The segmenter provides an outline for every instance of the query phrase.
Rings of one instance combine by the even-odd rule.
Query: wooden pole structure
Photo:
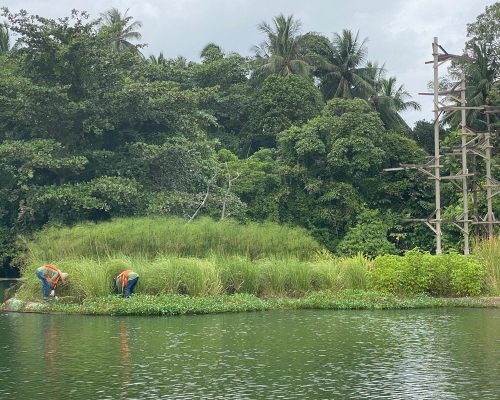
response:
[[[464,249],[464,254],[467,255],[470,253],[469,248],[469,223],[468,198],[467,177],[468,173],[467,162],[467,145],[466,114],[466,101],[465,96],[466,92],[465,75],[463,72],[461,75],[461,129],[461,147],[462,169],[462,185],[463,207],[463,212],[462,216],[463,220]]]
[[[416,219],[412,218],[405,221],[410,222],[423,222],[434,232],[436,244],[436,254],[442,253],[442,224],[452,224],[459,228],[464,238],[464,254],[470,254],[470,225],[487,224],[490,239],[494,234],[494,225],[500,222],[495,220],[492,205],[492,198],[500,193],[500,183],[491,177],[491,135],[489,113],[496,114],[500,113],[500,107],[490,106],[466,106],[466,87],[465,74],[461,73],[461,80],[450,87],[440,91],[439,84],[439,66],[448,61],[459,58],[460,56],[448,53],[438,42],[438,38],[434,37],[432,45],[433,60],[424,62],[433,65],[434,78],[433,83],[433,92],[418,94],[433,96],[434,108],[434,156],[428,158],[427,162],[420,164],[402,164],[398,167],[387,168],[383,171],[419,170],[435,181],[435,210],[429,217]],[[451,114],[461,111],[461,147],[451,148],[452,152],[448,155],[461,156],[461,172],[447,176],[441,176],[441,163],[439,130],[441,113],[447,113]],[[441,214],[441,183],[447,179],[462,191],[463,203],[463,214],[455,219],[443,220]],[[487,215],[482,219],[478,214],[478,187],[477,180],[476,155],[486,160]],[[474,132],[467,127],[467,110],[480,110],[487,113],[488,131],[482,136],[483,132]],[[469,194],[467,178],[472,177],[472,193],[474,220],[469,220]],[[467,158],[470,154],[474,159],[469,173]],[[440,96],[445,96],[444,102],[440,101]]]
[[[478,183],[477,159],[477,155],[473,153],[471,157],[471,165],[472,183],[471,187],[472,195],[472,220],[477,223],[480,219],[479,214],[478,191],[479,190]],[[477,224],[472,226],[475,227],[474,233],[479,236],[480,232],[480,226],[481,225]]]
[[[439,55],[438,38],[434,37],[432,48],[433,52],[433,59],[434,79],[433,83],[434,95],[434,159],[435,167],[434,165],[435,197],[435,226],[436,248],[436,254],[440,254],[442,251],[441,241],[442,237],[441,224],[441,209],[440,186],[440,162],[439,133],[440,129],[439,122],[439,99],[438,95],[439,91]]]
[[[486,220],[488,223],[488,235],[489,239],[493,239],[494,233],[494,217],[492,207],[492,188],[493,184],[491,174],[491,155],[490,132],[490,114],[486,112],[487,124],[487,131],[485,134],[485,145],[486,143],[485,154],[486,183],[487,205],[487,211]]]

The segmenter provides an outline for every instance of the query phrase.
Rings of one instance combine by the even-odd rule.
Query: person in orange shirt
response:
[[[120,294],[124,297],[128,298],[133,294],[135,286],[138,282],[139,276],[137,273],[129,269],[124,271],[117,276],[114,280],[116,288]]]
[[[40,279],[42,283],[42,287],[43,297],[46,302],[49,298],[49,291],[51,291],[51,296],[55,296],[55,289],[59,283],[65,283],[68,276],[68,274],[62,272],[57,268],[51,264],[47,264],[38,268],[35,273],[36,277]]]

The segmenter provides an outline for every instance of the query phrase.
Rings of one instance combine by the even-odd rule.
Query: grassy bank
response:
[[[169,218],[129,218],[98,224],[82,224],[69,228],[49,228],[41,232],[29,244],[29,261],[22,270],[23,284],[16,294],[20,301],[38,301],[41,296],[40,282],[34,275],[35,269],[44,263],[51,262],[70,275],[68,283],[58,289],[58,296],[73,300],[74,307],[82,312],[99,304],[104,310],[111,304],[119,308],[121,303],[109,296],[112,292],[112,278],[125,269],[133,268],[140,276],[136,291],[139,299],[146,299],[143,305],[146,311],[156,308],[170,310],[171,301],[187,301],[191,304],[203,303],[199,310],[205,309],[220,312],[225,310],[214,298],[219,296],[225,307],[236,305],[223,303],[228,296],[239,295],[248,300],[247,309],[270,309],[292,304],[291,308],[298,308],[305,302],[313,308],[322,308],[323,296],[315,297],[315,293],[331,293],[334,299],[336,294],[348,291],[378,293],[385,299],[410,299],[432,305],[432,298],[495,295],[499,295],[500,259],[500,240],[476,244],[473,256],[464,256],[456,253],[433,255],[417,250],[407,251],[404,256],[385,255],[371,260],[360,255],[350,258],[336,258],[323,249],[303,230],[269,223],[244,225],[231,221],[218,222],[204,219],[189,224],[182,220]],[[124,304],[135,305],[139,300],[134,300]],[[396,308],[405,304],[398,301]],[[51,307],[69,307],[55,304]]]
[[[178,295],[162,296],[137,295],[129,299],[124,299],[117,296],[111,296],[88,299],[81,304],[65,303],[63,299],[45,303],[29,303],[15,300],[0,307],[5,311],[78,314],[93,315],[158,315],[169,316],[251,311],[315,309],[336,310],[369,310],[435,308],[440,307],[499,307],[500,303],[486,298],[436,298],[425,296],[402,297],[373,291],[357,290],[343,290],[338,292],[326,291],[315,292],[300,298],[261,298],[248,294],[224,295],[201,297],[194,297]]]
[[[270,258],[255,260],[240,256],[200,258],[181,258],[173,256],[164,256],[151,260],[132,258],[124,256],[118,258],[110,258],[98,260],[83,258],[66,259],[58,261],[56,265],[62,270],[71,274],[68,283],[58,289],[58,295],[73,297],[77,302],[89,298],[106,296],[112,292],[111,283],[113,277],[126,268],[132,268],[141,276],[135,292],[142,294],[155,296],[180,294],[198,297],[217,295],[244,293],[262,297],[282,296],[291,297],[301,297],[313,291],[329,290],[336,291],[347,289],[367,289],[369,282],[369,269],[372,262],[361,256],[348,259],[340,258],[318,261],[304,261],[294,258]],[[40,297],[40,283],[33,273],[39,263],[35,262],[23,269],[23,284],[18,293],[19,298],[25,300],[34,300]]]
[[[357,290],[372,290],[404,296],[412,296],[424,294],[440,297],[478,296],[486,293],[486,274],[484,266],[474,257],[466,257],[455,253],[435,256],[419,251],[411,251],[402,256],[383,256],[370,260],[360,255],[352,258],[332,258],[303,261],[296,258],[280,258],[274,257],[255,260],[241,256],[212,256],[208,258],[161,256],[155,259],[143,259],[124,256],[113,258],[92,259],[86,258],[60,259],[55,264],[62,270],[70,274],[67,284],[58,288],[58,296],[71,297],[78,302],[91,298],[108,296],[112,291],[112,278],[125,269],[132,268],[140,277],[136,290],[137,294],[156,296],[181,294],[196,297],[237,294],[249,294],[261,297],[303,297],[313,292],[328,290],[335,292],[348,289]],[[34,301],[40,297],[40,283],[33,272],[42,261],[30,263],[23,271],[23,284],[16,295],[21,299]]]

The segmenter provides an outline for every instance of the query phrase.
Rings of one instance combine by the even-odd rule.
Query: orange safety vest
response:
[[[128,276],[131,271],[132,273],[132,270],[131,269],[123,271],[121,274],[118,275],[116,279],[119,280],[121,280],[122,284],[122,292],[123,292],[125,287],[128,282]]]
[[[58,275],[54,281],[53,284],[54,288],[55,287],[60,279],[62,274],[60,270],[54,266],[49,264],[46,264],[45,267],[46,269],[50,269],[55,271],[59,274]],[[46,273],[45,278],[48,281],[50,281],[51,277],[47,274]]]

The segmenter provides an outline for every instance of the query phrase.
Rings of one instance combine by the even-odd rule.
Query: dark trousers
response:
[[[133,294],[134,288],[138,281],[139,277],[129,280],[128,281],[124,289],[123,297],[129,297]]]
[[[43,296],[44,300],[48,300],[50,288],[50,285],[48,281],[47,281],[43,272],[37,271],[35,275],[41,280],[42,284],[42,288]]]

